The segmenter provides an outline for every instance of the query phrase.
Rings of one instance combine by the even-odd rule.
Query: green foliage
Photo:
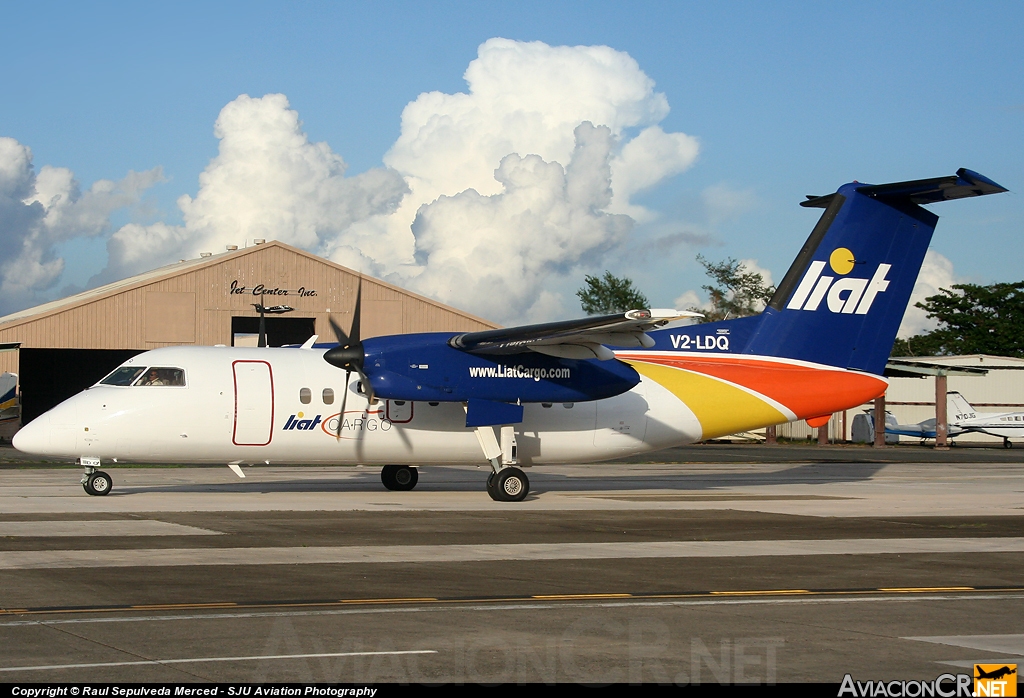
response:
[[[644,309],[650,307],[647,298],[632,285],[632,281],[625,277],[619,278],[606,271],[603,277],[585,275],[585,285],[577,291],[577,295],[580,299],[583,310],[589,315],[599,315],[619,313],[634,309]]]
[[[928,317],[940,320],[938,329],[904,340],[897,340],[892,352],[892,356],[925,356],[979,354],[1024,357],[1024,281],[1015,283],[997,283],[986,286],[971,284],[956,284],[916,304],[927,312]]]
[[[697,259],[705,268],[707,274],[716,283],[702,286],[709,295],[711,309],[691,308],[706,315],[700,322],[712,322],[731,318],[742,317],[759,314],[775,292],[775,287],[767,284],[760,273],[747,271],[743,264],[732,258],[714,264],[698,254]]]

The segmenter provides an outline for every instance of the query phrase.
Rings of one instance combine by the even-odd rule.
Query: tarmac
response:
[[[107,497],[90,497],[80,488],[78,469],[57,462],[27,461],[9,447],[0,452],[0,681],[332,682],[437,684],[562,682],[680,684],[820,682],[922,680],[972,671],[974,662],[1014,664],[1024,659],[1024,451],[959,446],[946,451],[917,447],[709,445],[687,447],[609,464],[550,466],[528,469],[532,493],[520,504],[492,502],[484,491],[485,468],[425,466],[413,492],[389,492],[380,485],[379,469],[366,467],[251,467],[241,480],[226,467],[107,467],[115,486]]]

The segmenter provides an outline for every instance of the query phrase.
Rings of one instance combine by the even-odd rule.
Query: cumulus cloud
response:
[[[953,284],[966,282],[954,273],[953,264],[949,259],[929,248],[926,254],[898,333],[898,337],[907,338],[936,328],[938,324],[936,320],[928,318],[925,311],[914,306],[929,296],[936,295],[940,288],[950,288]]]
[[[402,284],[502,322],[536,317],[542,307],[560,307],[550,298],[538,305],[553,274],[564,280],[574,264],[587,261],[625,239],[626,214],[634,221],[649,222],[655,215],[630,201],[631,196],[691,167],[699,152],[697,139],[682,133],[667,133],[657,124],[669,113],[668,101],[630,55],[604,46],[559,46],[494,38],[482,44],[465,74],[467,93],[422,93],[403,110],[401,134],[383,160],[404,176],[411,190],[395,213],[358,223],[337,240],[330,258],[344,264],[356,260]],[[443,289],[454,284],[485,289],[499,267],[503,286],[513,280],[529,286],[497,304],[492,295],[452,297]],[[565,219],[565,211],[575,211],[573,225],[582,225],[582,197],[590,197],[589,232],[561,230],[557,244],[532,245],[535,231],[554,231]],[[586,122],[601,130],[602,147],[580,149],[578,127]],[[486,238],[494,248],[500,231],[507,236],[489,257],[475,227],[484,223],[487,217]],[[371,240],[388,240],[389,258],[366,254]],[[564,174],[567,191],[559,195],[539,192],[556,184]],[[545,202],[537,209],[523,210],[532,195]],[[458,266],[463,277],[444,279]],[[457,211],[479,214],[459,217]]]
[[[541,296],[547,277],[565,270],[622,242],[634,223],[628,216],[604,212],[611,199],[609,158],[612,146],[610,129],[585,122],[575,129],[576,145],[566,168],[535,155],[523,157],[513,153],[504,157],[494,176],[504,190],[488,197],[470,189],[451,197],[443,196],[421,208],[412,227],[424,268],[415,281],[416,288],[445,302],[464,306],[469,299],[475,311],[487,317],[506,317],[511,307],[528,316],[535,304],[549,305],[552,299]]]
[[[109,265],[101,280],[111,280],[207,251],[221,251],[229,244],[241,245],[255,238],[279,240],[321,254],[326,243],[333,240],[358,220],[393,211],[408,189],[403,178],[393,170],[373,169],[353,177],[345,177],[346,162],[325,143],[310,143],[296,111],[292,110],[285,95],[270,94],[258,99],[244,94],[223,107],[213,131],[220,142],[218,153],[200,176],[198,193],[194,198],[186,194],[177,200],[185,224],[173,227],[162,222],[149,226],[130,224],[117,231],[108,242]]]
[[[67,168],[43,166],[37,174],[33,166],[31,149],[12,138],[0,137],[0,272],[0,313],[15,310],[38,300],[37,295],[53,286],[64,270],[64,260],[55,253],[58,244],[77,237],[93,237],[110,230],[110,216],[114,211],[137,203],[146,189],[162,179],[160,167],[143,173],[131,172],[121,181],[99,180],[83,193],[72,172]]]
[[[383,167],[346,177],[347,163],[325,143],[311,142],[284,94],[241,95],[223,108],[214,125],[219,151],[200,176],[196,193],[178,198],[183,223],[127,224],[107,239],[108,267],[89,281],[95,285],[255,238],[280,240],[500,322],[547,319],[561,308],[565,287],[587,270],[605,266],[601,256],[625,242],[637,221],[668,233],[659,250],[699,242],[704,234],[684,232],[632,201],[632,197],[691,167],[699,153],[699,141],[684,133],[666,132],[659,124],[669,112],[668,101],[630,55],[605,46],[558,46],[496,38],[484,42],[465,72],[466,92],[421,94],[402,110],[400,135],[383,158]],[[105,217],[103,205],[85,204],[106,191],[98,184],[81,197],[71,193],[71,178],[44,172],[17,200],[40,206],[37,216],[52,215],[52,230],[94,229]],[[60,261],[49,257],[45,245],[37,247],[35,280],[18,280],[21,285],[46,285],[60,274]],[[82,205],[66,209],[68,197]],[[129,192],[130,181],[115,185]]]

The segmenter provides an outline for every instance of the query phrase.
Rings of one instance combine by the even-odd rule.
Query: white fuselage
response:
[[[1024,438],[1024,412],[1015,412],[1013,413],[981,413],[972,418],[956,420],[951,423],[964,430],[988,434],[1006,439],[1011,438]]]
[[[324,362],[320,349],[203,347],[170,347],[139,354],[128,365],[184,369],[185,385],[127,386],[97,385],[69,399],[29,423],[17,434],[15,446],[23,451],[70,458],[86,457],[133,462],[324,464],[482,464],[486,462],[474,430],[465,426],[466,416],[462,403],[381,400],[371,406],[358,390],[358,377],[354,374],[346,387],[344,372]],[[689,408],[663,386],[646,379],[630,391],[609,399],[590,402],[525,405],[523,422],[514,426],[519,462],[524,465],[605,460],[700,440],[701,426]],[[344,391],[348,391],[344,415],[340,414]]]

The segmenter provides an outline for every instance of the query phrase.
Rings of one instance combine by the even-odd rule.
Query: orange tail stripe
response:
[[[621,357],[695,372],[729,381],[762,394],[789,408],[801,419],[827,414],[865,403],[884,393],[887,383],[881,378],[865,374],[804,366],[746,358],[643,355],[630,353]]]

